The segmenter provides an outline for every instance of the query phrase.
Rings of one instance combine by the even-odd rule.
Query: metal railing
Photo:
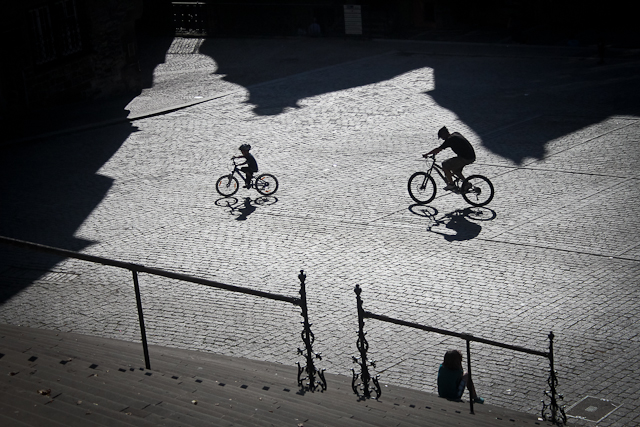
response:
[[[176,2],[171,2],[175,35],[178,36],[207,36],[207,7],[206,3],[199,1],[178,1]]]
[[[238,293],[256,296],[273,300],[286,302],[301,307],[301,312],[303,328],[302,337],[304,344],[304,349],[297,348],[298,354],[305,357],[307,363],[303,368],[298,362],[298,385],[312,392],[319,388],[321,392],[326,390],[326,382],[324,378],[323,370],[318,371],[313,362],[313,354],[320,360],[322,355],[313,352],[312,346],[314,338],[308,316],[305,280],[306,276],[302,270],[298,276],[300,283],[299,298],[261,291],[253,289],[226,284],[219,282],[141,265],[123,262],[97,256],[89,255],[63,249],[1,236],[0,243],[6,244],[27,249],[90,262],[129,270],[132,274],[135,294],[146,369],[151,369],[141,297],[138,274],[144,273],[212,287]],[[307,377],[302,377],[302,373],[306,373]],[[304,380],[308,380],[305,387]]]
[[[376,394],[376,400],[381,394],[381,389],[378,383],[379,375],[372,377],[369,371],[369,367],[375,367],[375,361],[369,361],[367,357],[368,344],[364,330],[364,319],[367,318],[449,336],[457,337],[466,341],[467,363],[467,371],[471,383],[471,355],[470,342],[476,342],[515,351],[544,357],[549,360],[550,368],[547,383],[550,389],[544,391],[544,396],[550,400],[548,404],[543,398],[542,403],[542,418],[557,425],[565,425],[567,421],[563,406],[558,403],[563,400],[563,396],[556,391],[558,382],[554,364],[553,343],[554,335],[552,331],[548,336],[549,342],[549,352],[535,350],[473,336],[469,334],[459,333],[423,325],[369,312],[364,310],[361,296],[362,290],[358,284],[355,289],[357,305],[359,329],[358,334],[357,347],[360,353],[360,357],[353,357],[353,361],[359,365],[360,372],[353,371],[352,388],[354,393],[362,398],[370,398],[372,393]],[[470,412],[474,414],[474,400],[469,398],[470,406]],[[374,385],[370,386],[369,381]],[[357,384],[359,378],[361,382]]]
[[[301,312],[303,329],[301,335],[304,345],[304,349],[298,348],[298,354],[304,356],[307,364],[303,367],[298,362],[298,385],[304,389],[312,392],[318,390],[323,391],[327,389],[324,370],[316,370],[314,359],[322,359],[320,353],[314,353],[312,346],[315,339],[309,322],[305,280],[306,276],[302,269],[298,276],[300,283],[300,298],[291,297],[222,283],[131,263],[124,262],[0,236],[1,243],[75,259],[126,269],[132,272],[146,368],[151,370],[138,277],[138,273],[145,273],[226,290],[289,303],[301,307]],[[376,394],[375,399],[381,395],[381,389],[378,381],[379,375],[372,377],[369,371],[369,367],[375,368],[375,361],[368,359],[367,351],[369,347],[364,329],[364,319],[367,318],[459,338],[466,341],[468,375],[471,382],[471,355],[470,342],[478,342],[515,351],[544,357],[549,360],[550,368],[548,380],[549,389],[544,392],[545,398],[551,399],[549,403],[543,400],[542,418],[557,425],[564,425],[567,421],[563,406],[558,403],[564,399],[562,395],[557,393],[558,382],[554,366],[553,343],[554,336],[552,331],[549,335],[549,352],[540,351],[477,337],[467,334],[449,331],[389,317],[364,310],[361,295],[362,289],[357,284],[355,288],[359,325],[357,347],[360,353],[359,357],[353,357],[353,362],[359,365],[360,373],[352,369],[352,388],[355,394],[364,399],[370,398],[372,392]],[[470,398],[470,411],[474,414],[474,401]],[[301,376],[306,373],[306,377]]]

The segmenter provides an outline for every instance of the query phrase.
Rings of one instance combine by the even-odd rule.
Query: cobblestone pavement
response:
[[[156,84],[130,103],[131,117],[141,117],[172,104],[200,103],[162,115],[4,150],[2,162],[2,234],[265,291],[297,296],[299,269],[305,269],[315,350],[325,355],[319,365],[333,373],[350,374],[355,347],[357,323],[354,286],[360,284],[365,308],[376,313],[546,352],[549,332],[554,331],[559,388],[569,406],[590,395],[621,406],[598,425],[625,426],[640,424],[640,321],[640,225],[637,164],[639,160],[638,61],[627,57],[599,66],[590,58],[528,48],[521,50],[429,44],[368,43],[341,59],[334,40],[334,62],[314,63],[287,76],[248,77],[239,69],[224,76],[224,67],[200,40],[177,40],[155,72]],[[300,316],[293,306],[146,275],[140,277],[149,342],[289,364],[299,361]],[[5,289],[0,322],[134,340],[140,339],[130,272],[73,260],[57,260],[4,248],[0,273]],[[435,134],[442,124],[469,137],[479,157],[466,171],[491,177],[497,196],[487,207],[470,209],[459,196],[441,192],[428,207],[413,204],[406,191],[408,175],[424,166],[419,156],[437,144]],[[434,392],[437,368],[447,348],[464,348],[464,341],[369,320],[366,324],[371,355],[383,382]],[[533,413],[540,411],[549,368],[545,359],[475,343],[471,345],[476,388],[490,403]],[[215,191],[215,180],[230,169],[230,159],[241,143],[251,143],[261,171],[276,174],[281,185],[276,195],[261,199],[254,190],[241,189],[233,198],[221,198]],[[296,58],[283,50],[281,58]]]

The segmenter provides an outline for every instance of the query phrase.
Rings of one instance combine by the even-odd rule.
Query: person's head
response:
[[[438,138],[442,139],[446,139],[450,134],[446,126],[443,126],[438,132]]]
[[[243,154],[247,154],[251,150],[251,146],[248,144],[242,144],[239,148],[239,149]]]
[[[448,368],[454,370],[462,369],[462,354],[457,350],[450,350],[445,353],[443,365]]]

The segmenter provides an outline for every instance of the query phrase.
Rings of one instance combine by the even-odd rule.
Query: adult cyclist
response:
[[[476,158],[475,152],[472,146],[467,139],[457,132],[450,133],[448,129],[443,126],[438,132],[438,138],[445,141],[438,147],[423,155],[426,158],[431,155],[435,155],[448,147],[457,155],[442,162],[442,167],[445,173],[445,179],[447,183],[444,189],[450,191],[458,190],[453,182],[453,174],[463,180],[465,179],[462,173],[462,169],[467,165],[475,162]],[[462,191],[467,190],[463,187]]]

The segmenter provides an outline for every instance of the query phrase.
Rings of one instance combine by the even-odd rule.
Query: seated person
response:
[[[464,392],[465,386],[469,391],[470,397],[476,403],[484,404],[484,399],[477,396],[474,386],[468,373],[464,373],[462,367],[462,354],[457,350],[450,350],[445,353],[443,365],[440,365],[437,381],[439,396],[452,400],[460,400]]]

